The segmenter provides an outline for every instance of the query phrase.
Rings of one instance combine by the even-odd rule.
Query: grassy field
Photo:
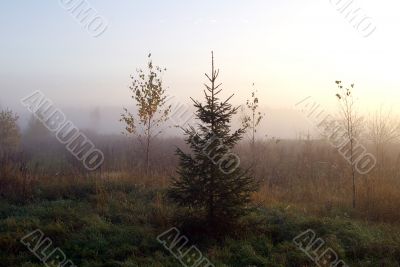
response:
[[[0,266],[44,266],[19,240],[37,228],[53,241],[52,247],[59,247],[76,266],[182,266],[180,262],[157,241],[157,236],[174,226],[183,231],[178,209],[166,201],[164,189],[160,188],[140,186],[129,180],[106,180],[100,181],[93,179],[75,181],[65,179],[36,186],[31,199],[23,203],[4,199],[0,201]],[[294,243],[293,238],[310,228],[326,242],[325,246],[331,248],[350,266],[400,266],[400,228],[384,224],[374,225],[359,221],[351,220],[338,212],[325,216],[306,215],[300,210],[280,204],[271,206],[255,207],[253,211],[241,221],[241,226],[229,236],[219,240],[210,239],[200,233],[187,235],[191,245],[195,245],[215,266],[317,266]]]

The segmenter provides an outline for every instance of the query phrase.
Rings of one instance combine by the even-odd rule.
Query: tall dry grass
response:
[[[400,166],[399,161],[400,147],[395,145],[386,148],[377,168],[367,175],[357,175],[356,209],[351,209],[351,183],[350,166],[336,150],[323,140],[300,139],[296,140],[282,140],[271,139],[257,142],[254,150],[250,150],[250,145],[245,140],[234,150],[240,157],[242,167],[251,169],[253,174],[260,182],[260,189],[253,197],[255,204],[270,206],[280,205],[289,209],[299,209],[306,213],[334,216],[347,216],[370,221],[396,223],[400,222],[400,214],[397,210],[400,205]],[[40,150],[32,143],[25,143],[22,149],[26,157],[14,160],[12,163],[2,164],[3,174],[0,180],[2,198],[18,198],[25,201],[37,197],[54,198],[69,194],[78,196],[86,190],[93,190],[98,197],[98,209],[102,208],[108,200],[110,190],[104,190],[104,183],[113,183],[123,187],[136,187],[164,189],[169,185],[171,177],[175,176],[178,161],[175,155],[176,147],[187,149],[180,138],[158,139],[151,149],[151,172],[146,176],[139,142],[119,136],[105,136],[95,135],[90,137],[105,154],[105,161],[101,169],[90,173],[86,172],[79,162],[53,140],[47,138],[41,141]],[[156,205],[161,209],[165,208],[160,200]],[[45,188],[42,192],[38,188]]]

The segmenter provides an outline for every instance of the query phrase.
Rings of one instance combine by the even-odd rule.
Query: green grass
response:
[[[102,185],[101,194],[97,194],[93,183],[87,182],[79,185],[69,186],[62,185],[42,186],[36,190],[33,200],[25,204],[15,204],[6,200],[0,200],[0,266],[43,266],[27,248],[19,242],[20,238],[39,227],[54,243],[54,248],[58,246],[65,252],[66,256],[78,266],[169,266],[174,267],[182,265],[156,240],[156,236],[174,226],[174,221],[176,209],[162,201],[163,192],[157,189],[146,189],[122,182],[109,182]],[[193,245],[197,245],[202,252],[216,266],[231,266],[235,267],[256,266],[316,266],[292,241],[294,237],[308,229],[312,229],[350,266],[400,266],[400,227],[385,225],[370,225],[345,218],[320,218],[303,215],[296,211],[291,211],[278,207],[264,209],[259,209],[244,218],[239,229],[223,241],[206,238],[202,235],[188,236]]]

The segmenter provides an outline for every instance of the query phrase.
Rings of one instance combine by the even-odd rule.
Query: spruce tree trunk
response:
[[[211,128],[212,134],[214,134],[215,128],[215,117],[214,112],[215,112],[214,108],[215,102],[214,98],[215,82],[214,62],[213,51],[212,54],[212,70],[211,75],[212,73],[211,82],[211,112],[212,116],[211,121]],[[211,178],[210,185],[211,183],[210,189],[211,187],[210,198],[209,209],[208,218],[209,222],[214,222],[214,191],[213,193],[215,174],[215,165],[213,165],[212,168]]]

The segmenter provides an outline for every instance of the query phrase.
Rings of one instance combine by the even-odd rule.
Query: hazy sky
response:
[[[220,80],[224,85],[226,94],[235,93],[234,103],[243,103],[250,92],[253,81],[258,89],[262,105],[271,108],[292,108],[297,101],[310,95],[329,106],[334,102],[335,80],[339,79],[349,83],[355,83],[361,104],[369,108],[384,103],[398,108],[400,101],[399,79],[400,45],[399,29],[400,23],[399,2],[394,0],[380,1],[354,1],[353,5],[371,17],[377,31],[365,39],[334,6],[339,0],[225,1],[134,1],[122,0],[116,1],[94,0],[87,1],[108,21],[109,27],[99,38],[93,38],[58,1],[32,1],[12,0],[0,2],[0,105],[19,108],[19,99],[35,90],[40,90],[61,107],[125,106],[129,104],[129,76],[136,68],[145,66],[148,52],[152,52],[154,63],[169,68],[164,78],[168,87],[168,93],[183,101],[191,97],[202,97],[204,73],[209,70],[210,51],[214,50],[217,64],[221,70]]]

